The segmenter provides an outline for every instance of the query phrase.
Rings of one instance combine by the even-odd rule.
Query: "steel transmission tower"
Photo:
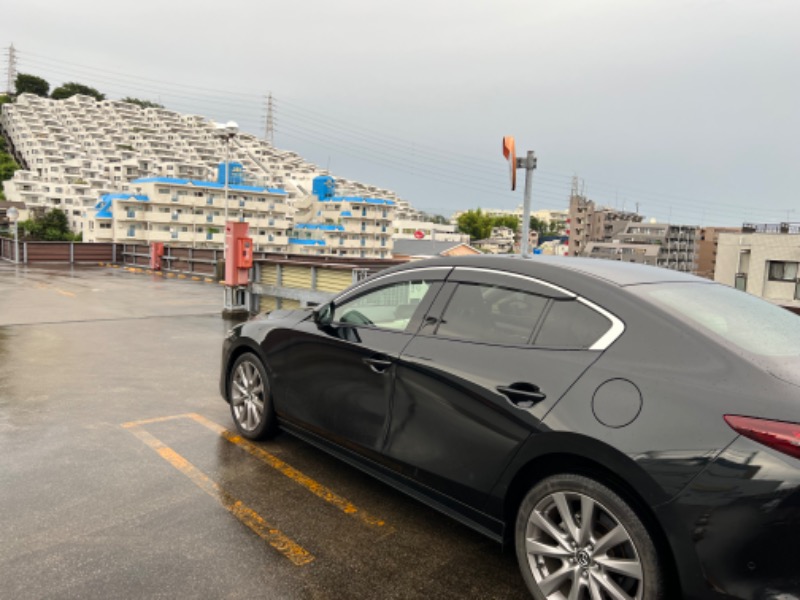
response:
[[[16,65],[17,61],[16,56],[16,52],[12,43],[7,51],[8,60],[7,65],[7,79],[6,90],[7,94],[11,95],[15,93],[16,69]]]
[[[267,107],[266,119],[265,140],[269,142],[271,145],[274,144],[274,106],[271,91],[267,98],[266,108]]]

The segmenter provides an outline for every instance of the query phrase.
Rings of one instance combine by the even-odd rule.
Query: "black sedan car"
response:
[[[800,317],[735,289],[688,275],[629,263],[575,258],[482,256],[424,260],[389,269],[355,285],[316,310],[275,311],[233,328],[224,343],[221,389],[241,435],[256,440],[283,429],[341,458],[494,539],[515,548],[523,577],[534,598],[553,600],[716,598],[800,599]]]

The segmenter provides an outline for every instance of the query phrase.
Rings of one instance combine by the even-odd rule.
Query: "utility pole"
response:
[[[533,172],[537,165],[537,160],[533,151],[528,151],[525,158],[516,158],[514,137],[510,136],[503,137],[503,154],[509,163],[511,180],[511,189],[515,191],[516,183],[516,170],[525,168],[525,183],[523,212],[522,235],[520,246],[520,252],[523,258],[530,258],[529,247],[530,213],[530,208]]]
[[[15,91],[16,73],[16,51],[12,43],[8,49],[7,54],[8,54],[7,73],[7,84],[6,91],[8,95],[13,95]]]

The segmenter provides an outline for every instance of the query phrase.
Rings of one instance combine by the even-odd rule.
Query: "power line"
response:
[[[504,169],[493,169],[485,159],[424,144],[379,131],[308,108],[294,99],[281,97],[275,99],[273,124],[283,117],[283,130],[292,129],[296,135],[309,134],[308,126],[314,126],[313,136],[304,138],[310,144],[320,145],[318,138],[325,134],[330,138],[326,146],[343,152],[345,147],[331,143],[330,139],[338,139],[340,144],[346,141],[350,155],[354,155],[353,145],[358,148],[358,159],[376,163],[372,154],[378,149],[385,160],[400,151],[407,166],[415,171],[410,174],[431,179],[428,169],[432,161],[437,165],[437,172],[446,171],[449,176],[460,180],[467,170],[471,188],[478,189],[476,183],[499,188],[490,192],[495,194],[503,189],[502,177],[497,177]],[[22,62],[68,77],[90,77],[117,91],[127,94],[151,93],[169,98],[171,107],[195,114],[198,106],[209,108],[213,112],[224,112],[244,123],[254,132],[260,130],[263,122],[259,105],[264,97],[252,92],[242,92],[156,79],[93,66],[84,65],[27,52],[18,52]],[[730,218],[733,211],[738,208],[738,214],[753,213],[753,205],[734,205],[728,202],[703,201],[650,190],[644,191],[592,179],[591,185],[601,196],[620,193],[640,200],[644,212],[652,204],[656,211],[667,205],[676,207],[688,214],[715,214]],[[561,190],[571,176],[555,171],[539,170],[535,181],[540,190],[547,183],[551,189]],[[757,214],[780,213],[780,209],[759,209]],[[560,203],[567,200],[559,196]]]

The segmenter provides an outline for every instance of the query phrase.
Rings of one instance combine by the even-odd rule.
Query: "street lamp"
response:
[[[239,128],[237,122],[230,121],[225,124],[219,123],[215,124],[216,130],[216,134],[225,144],[226,152],[225,152],[224,175],[224,215],[225,227],[227,227],[228,215],[228,197],[229,187],[230,155],[230,142],[238,132]],[[223,240],[223,260],[226,260],[227,250],[225,240]]]
[[[17,222],[19,217],[19,213],[18,209],[12,206],[7,211],[7,217],[12,225],[14,241],[15,263],[19,264],[19,251],[18,230],[18,226]]]

